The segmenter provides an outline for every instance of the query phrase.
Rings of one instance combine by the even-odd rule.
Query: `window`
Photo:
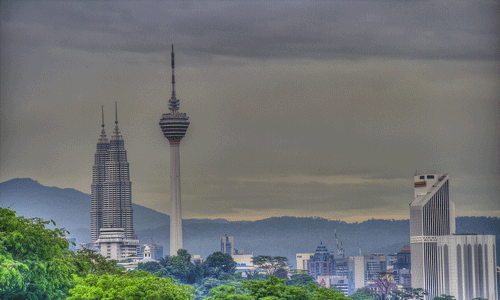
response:
[[[433,175],[427,175],[427,179],[433,179],[436,177]]]
[[[425,176],[420,176],[421,181],[422,180],[425,179]]]

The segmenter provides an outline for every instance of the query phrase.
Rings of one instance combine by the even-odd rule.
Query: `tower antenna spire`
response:
[[[117,102],[115,102],[115,124],[117,125],[118,124],[117,113]]]
[[[171,56],[171,60],[172,78],[172,98],[176,99],[175,98],[175,76],[174,72],[175,66],[174,49],[174,45],[172,44]]]
[[[102,106],[102,122],[101,126],[104,128],[105,127],[104,120],[103,105]]]

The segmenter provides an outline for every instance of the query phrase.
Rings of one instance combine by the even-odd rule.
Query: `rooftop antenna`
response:
[[[171,57],[171,61],[172,77],[172,98],[175,98],[175,77],[174,72],[175,66],[174,51],[174,47],[172,43]]]
[[[179,108],[179,101],[180,100],[176,99],[175,90],[175,78],[174,71],[175,67],[174,52],[173,43],[172,46],[171,58],[172,78],[172,95],[170,99],[169,100],[169,110],[171,110],[175,115]]]
[[[117,125],[118,124],[117,115],[117,102],[115,102],[115,124]]]
[[[104,120],[103,105],[102,106],[102,125],[100,125],[104,128],[105,127]]]

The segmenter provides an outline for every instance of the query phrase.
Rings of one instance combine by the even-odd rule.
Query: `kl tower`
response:
[[[163,114],[159,124],[164,135],[168,140],[170,144],[170,190],[171,194],[170,211],[170,256],[177,255],[177,250],[183,248],[182,226],[181,207],[181,191],[180,168],[180,153],[179,149],[181,140],[185,135],[190,123],[186,113],[179,113],[179,99],[177,99],[175,94],[174,55],[173,44],[172,46],[171,58],[172,78],[172,94],[169,100],[169,112]]]

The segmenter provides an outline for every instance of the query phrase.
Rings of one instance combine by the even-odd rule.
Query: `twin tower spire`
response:
[[[131,182],[129,176],[129,164],[127,161],[127,153],[124,147],[124,142],[118,127],[117,110],[117,105],[115,101],[115,127],[109,142],[106,136],[105,129],[103,107],[102,108],[102,130],[98,141],[93,168],[93,178],[91,188],[91,239],[94,244],[99,238],[100,230],[104,228],[120,228],[124,230],[125,239],[136,239],[133,228],[133,216],[131,196]]]

